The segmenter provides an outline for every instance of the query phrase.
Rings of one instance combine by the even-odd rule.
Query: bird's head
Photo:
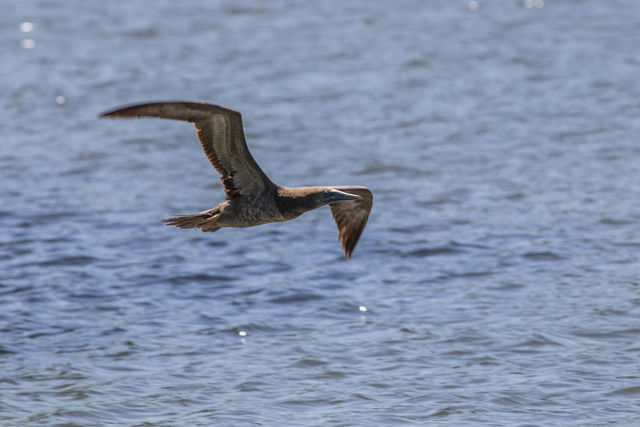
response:
[[[330,204],[342,201],[361,199],[360,196],[347,193],[327,187],[307,187],[287,188],[281,187],[277,198],[277,202],[281,212],[287,217],[294,218],[304,213],[321,207]]]

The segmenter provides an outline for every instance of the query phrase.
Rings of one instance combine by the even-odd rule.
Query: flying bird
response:
[[[152,117],[184,121],[194,123],[199,140],[206,156],[220,175],[226,195],[225,201],[210,209],[198,213],[167,218],[164,223],[182,228],[198,228],[205,232],[214,232],[224,227],[250,227],[268,223],[291,220],[308,211],[328,205],[338,228],[338,238],[341,242],[345,257],[350,258],[366,224],[372,205],[373,196],[370,190],[363,186],[308,186],[289,188],[273,183],[256,162],[250,153],[245,140],[241,115],[238,111],[202,102],[179,101],[145,103],[121,107],[100,114],[98,118],[129,118]]]

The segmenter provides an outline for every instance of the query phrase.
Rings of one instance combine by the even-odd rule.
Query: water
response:
[[[640,89],[637,38],[640,4],[631,0],[518,2],[492,1],[460,1],[249,2],[157,1],[104,2],[26,0],[5,4],[0,19],[0,74],[3,84],[0,157],[0,419],[1,425],[311,425],[563,425],[640,425],[639,314]],[[159,221],[169,215],[208,209],[224,198],[218,178],[201,152],[192,125],[160,120],[98,121],[95,114],[121,104],[159,99],[201,99],[241,110],[252,154],[274,181],[284,185],[331,184],[368,185],[376,195],[370,221],[351,261],[343,260],[328,208],[309,213],[292,222],[210,234],[166,227]]]

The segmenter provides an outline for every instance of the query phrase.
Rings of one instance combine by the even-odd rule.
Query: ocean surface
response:
[[[640,426],[640,2],[629,0],[525,0],[272,1],[136,0],[132,1],[24,0],[4,2],[0,16],[1,141],[0,146],[0,426],[398,426]],[[161,120],[97,121],[96,114],[124,104],[167,99],[203,100],[241,110],[250,151],[273,181],[283,185],[367,185],[375,195],[369,222],[351,260],[344,260],[329,208],[312,211],[291,222],[206,233],[167,227],[160,221],[169,215],[202,211],[224,200],[222,187],[188,123]]]

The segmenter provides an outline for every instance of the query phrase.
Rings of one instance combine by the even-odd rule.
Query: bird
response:
[[[350,258],[367,222],[372,206],[373,194],[366,186],[306,186],[290,188],[273,183],[254,159],[246,144],[240,112],[222,106],[196,101],[163,101],[135,104],[119,107],[99,114],[97,118],[133,118],[152,117],[190,122],[195,125],[198,139],[207,158],[218,173],[226,194],[225,201],[210,209],[198,213],[174,216],[163,220],[166,224],[185,229],[198,228],[204,232],[213,232],[225,227],[245,228],[269,223],[288,221],[296,218],[306,212],[328,205],[338,228],[338,239],[341,243],[345,258]]]

